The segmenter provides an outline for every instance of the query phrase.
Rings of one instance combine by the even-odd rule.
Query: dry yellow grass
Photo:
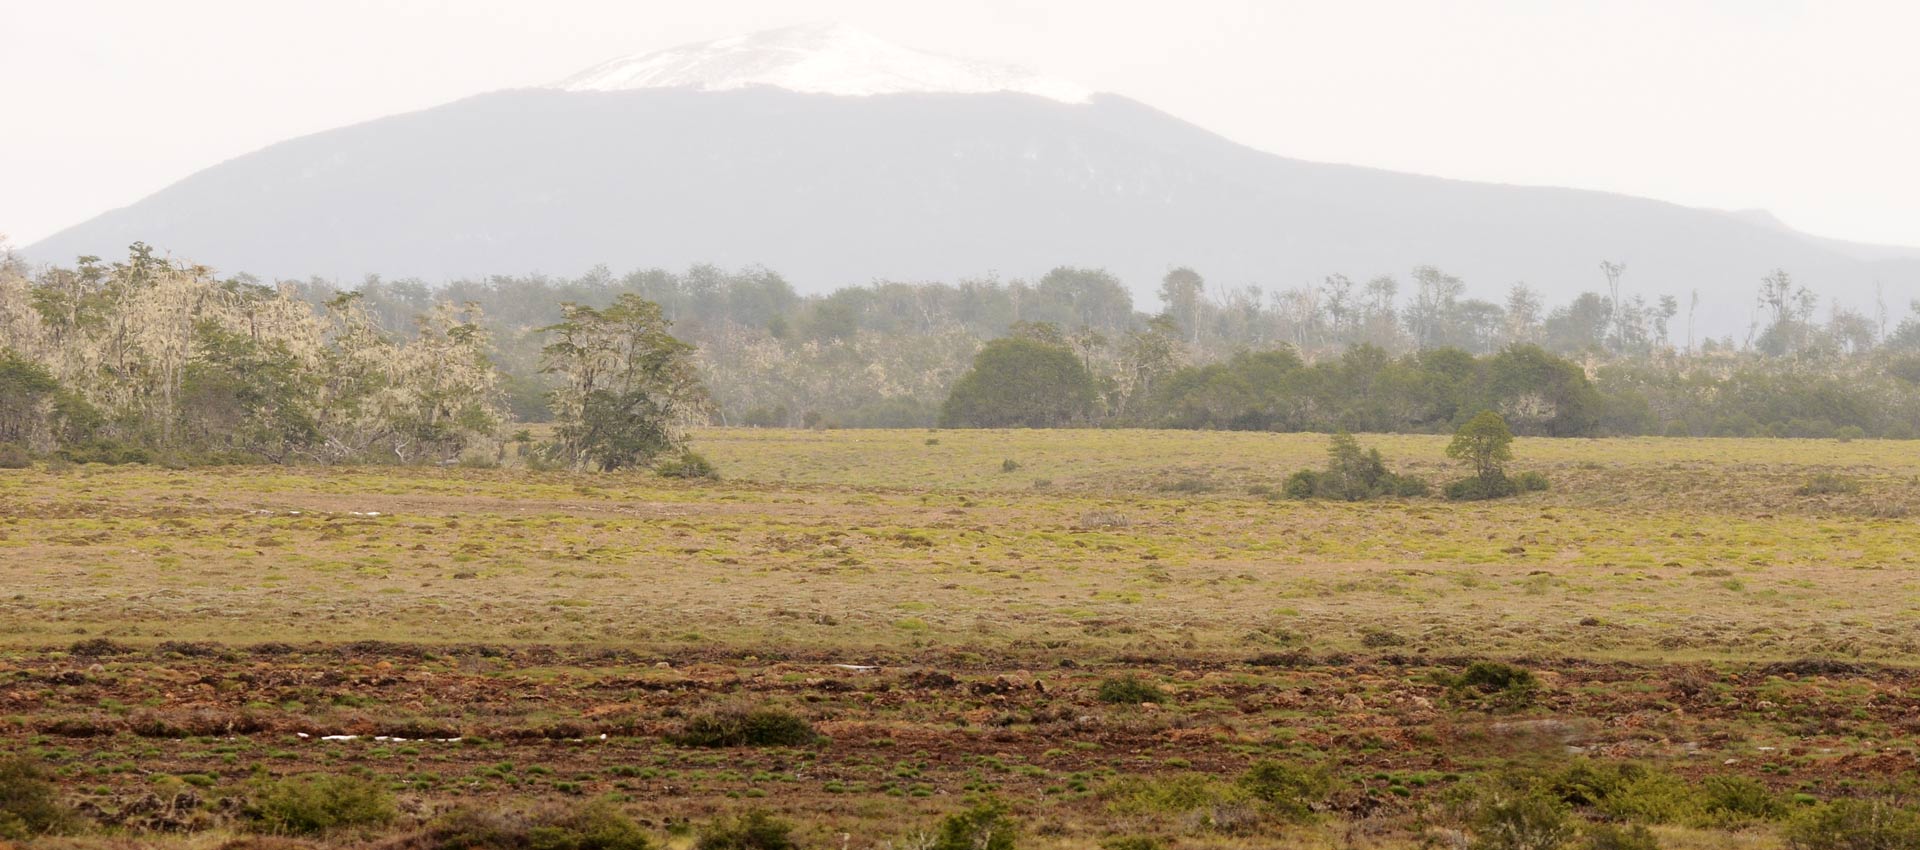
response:
[[[1428,499],[1360,504],[1275,501],[1245,491],[1319,459],[1325,439],[1309,435],[1142,432],[789,432],[737,430],[702,433],[699,444],[730,477],[720,484],[679,484],[644,475],[598,476],[492,470],[226,468],[173,471],[139,467],[10,472],[1,477],[0,642],[47,646],[94,634],[124,639],[504,641],[874,650],[959,645],[999,651],[1068,646],[1115,652],[1235,652],[1286,646],[1352,649],[1367,630],[1397,635],[1408,649],[1440,653],[1554,653],[1594,657],[1759,658],[1829,655],[1909,662],[1920,652],[1920,525],[1872,515],[1914,497],[1908,444],[1720,440],[1522,441],[1520,467],[1547,471],[1556,491],[1469,506]],[[1395,462],[1442,477],[1438,437],[1370,438]],[[1806,475],[1833,467],[1870,482],[1861,495],[1797,497]]]

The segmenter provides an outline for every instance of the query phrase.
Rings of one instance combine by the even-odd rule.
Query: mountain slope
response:
[[[897,46],[842,24],[797,26],[612,59],[556,83],[554,87],[569,91],[608,91],[659,88],[722,91],[761,86],[805,93],[863,96],[876,94],[1020,92],[1072,103],[1085,102],[1092,93],[1072,82],[1039,76],[1023,69],[963,60]]]
[[[1743,216],[1603,193],[1469,183],[1288,159],[1252,150],[1127,99],[1102,95],[1082,102],[1010,92],[826,94],[794,92],[756,82],[763,69],[730,77],[709,70],[652,77],[634,90],[524,90],[496,93],[291,140],[205,170],[129,207],[110,212],[24,249],[36,261],[67,261],[81,253],[115,256],[136,239],[220,269],[277,277],[328,276],[351,282],[368,273],[429,279],[536,271],[572,275],[601,262],[614,268],[761,263],[814,290],[882,278],[949,280],[988,273],[1034,276],[1057,264],[1105,265],[1146,295],[1170,266],[1192,264],[1218,286],[1302,287],[1336,271],[1360,279],[1431,263],[1466,279],[1475,295],[1496,297],[1515,281],[1526,280],[1557,301],[1600,285],[1600,260],[1625,262],[1628,292],[1702,293],[1702,332],[1743,331],[1759,277],[1780,266],[1825,294],[1864,305],[1880,282],[1890,294],[1920,291],[1920,260],[1910,253],[1858,251]],[[590,88],[613,87],[620,63],[610,63]]]

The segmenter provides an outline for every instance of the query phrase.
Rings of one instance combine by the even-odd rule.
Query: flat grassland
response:
[[[1920,521],[1920,443],[1685,439],[1517,440],[1515,468],[1546,473],[1551,491],[1475,505],[1424,499],[1339,503],[1273,499],[1288,472],[1324,462],[1325,436],[1137,431],[718,431],[695,440],[726,478],[718,483],[505,469],[88,467],[0,471],[0,748],[45,758],[95,821],[126,830],[226,830],[234,819],[218,802],[266,776],[345,770],[379,776],[422,819],[447,801],[616,796],[674,843],[672,825],[755,804],[795,817],[809,846],[880,847],[984,791],[1012,803],[1031,846],[1094,847],[1112,835],[1154,835],[1176,847],[1251,846],[1215,812],[1139,790],[1143,781],[1204,790],[1270,756],[1326,768],[1336,781],[1315,824],[1262,832],[1257,846],[1414,847],[1426,811],[1453,783],[1503,765],[1587,758],[1640,760],[1694,779],[1721,774],[1755,779],[1780,794],[1822,798],[1920,771]],[[827,741],[812,747],[712,751],[664,743],[689,713],[740,701],[781,705],[811,720]],[[1483,658],[1518,664],[1540,680],[1525,704],[1494,706],[1461,696],[1446,678]],[[1372,436],[1392,466],[1440,481],[1455,476],[1441,437]],[[1763,821],[1728,831],[1662,826],[1667,847],[1780,847],[1776,828]],[[1158,702],[1101,701],[1097,688],[1118,675],[1160,689]]]

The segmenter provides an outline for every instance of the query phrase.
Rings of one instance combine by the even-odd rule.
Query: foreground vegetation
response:
[[[1288,475],[1330,462],[1324,436],[1136,431],[733,431],[696,432],[693,445],[728,473],[723,481],[506,469],[42,465],[0,475],[0,758],[0,828],[35,846],[740,847],[1298,847],[1831,848],[1912,846],[1920,617],[1916,596],[1920,454],[1901,442],[1514,439],[1513,464],[1552,479],[1552,490],[1479,503],[1387,494],[1361,501],[1283,498]],[[1446,482],[1462,474],[1445,437],[1363,435],[1402,474]]]

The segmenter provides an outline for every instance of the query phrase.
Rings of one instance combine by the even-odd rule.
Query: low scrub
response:
[[[1239,780],[1238,784],[1275,815],[1289,821],[1301,822],[1311,819],[1315,807],[1324,802],[1333,787],[1332,777],[1325,769],[1304,767],[1274,760],[1264,760],[1253,765]]]
[[[1388,470],[1378,449],[1363,450],[1352,434],[1342,431],[1332,436],[1328,450],[1329,459],[1325,470],[1302,469],[1292,474],[1283,485],[1283,494],[1292,499],[1316,498],[1343,501],[1362,501],[1386,497],[1415,497],[1428,495],[1430,487],[1426,481],[1416,476],[1396,474]]]
[[[378,826],[391,822],[397,815],[392,795],[386,788],[372,781],[349,775],[307,774],[265,783],[255,791],[245,811],[257,830],[271,834],[318,835],[344,829]]]
[[[1252,796],[1245,788],[1205,774],[1188,773],[1154,777],[1132,776],[1117,778],[1099,791],[1110,814],[1131,817],[1199,816],[1204,825],[1212,826],[1219,810],[1249,805]]]
[[[695,850],[795,850],[799,846],[792,837],[793,828],[791,824],[764,811],[755,809],[715,821],[700,833]]]
[[[1503,777],[1507,787],[1542,793],[1596,819],[1619,824],[1677,824],[1706,829],[1734,829],[1785,818],[1789,813],[1786,801],[1756,781],[1740,776],[1709,776],[1702,779],[1689,779],[1659,768],[1628,761],[1593,761],[1580,759],[1558,768]],[[1632,836],[1621,836],[1618,840],[1629,843]],[[1634,847],[1631,843],[1605,846]]]
[[[574,808],[547,808],[528,813],[460,807],[433,820],[425,829],[391,845],[391,850],[648,850],[652,844],[642,828],[610,802],[598,801]]]
[[[1460,674],[1446,681],[1450,691],[1457,699],[1485,704],[1491,707],[1515,708],[1531,703],[1538,686],[1537,678],[1527,669],[1499,662],[1481,661],[1472,663]]]
[[[1098,686],[1096,696],[1102,702],[1112,704],[1126,704],[1163,703],[1168,699],[1164,690],[1155,684],[1132,674],[1104,679]]]
[[[1820,473],[1809,477],[1795,492],[1801,496],[1838,495],[1850,495],[1860,493],[1861,484],[1853,478],[1833,473]]]
[[[1479,802],[1469,823],[1471,832],[1476,839],[1472,846],[1479,850],[1556,850],[1569,845],[1578,830],[1568,806],[1550,795],[1538,792],[1514,793],[1493,792]]]
[[[655,470],[658,475],[669,478],[696,480],[718,480],[720,476],[717,467],[704,456],[690,450],[686,450],[656,463]]]
[[[1018,833],[1017,824],[1008,813],[1004,805],[995,800],[986,800],[944,819],[928,850],[1014,850]]]
[[[25,448],[17,444],[9,443],[0,443],[0,469],[25,469],[32,466],[32,456]]]
[[[718,748],[725,747],[802,746],[816,743],[820,737],[806,719],[786,709],[773,706],[727,705],[701,713],[687,719],[680,730],[669,737],[670,741],[681,746]]]
[[[75,815],[59,801],[57,791],[42,767],[36,762],[22,758],[0,759],[0,844],[7,840],[24,840],[37,836],[65,831],[74,825]]]
[[[1645,826],[1637,824],[1623,826],[1604,823],[1590,825],[1586,830],[1583,850],[1661,850],[1661,846],[1657,839]]]
[[[1920,847],[1920,811],[1880,800],[1838,800],[1809,809],[1791,821],[1786,830],[1787,846],[1793,850],[1891,850]]]

